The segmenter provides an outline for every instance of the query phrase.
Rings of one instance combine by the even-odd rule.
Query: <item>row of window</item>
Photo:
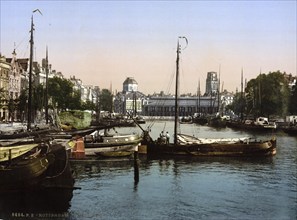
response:
[[[218,111],[218,108],[216,107],[199,107],[201,108],[193,107],[179,107],[179,112],[183,115],[192,115],[196,112],[207,113],[213,113]],[[144,113],[145,115],[156,114],[170,115],[175,112],[175,107],[161,107],[149,106],[151,107],[145,106],[144,109]],[[185,113],[187,114],[182,114]]]

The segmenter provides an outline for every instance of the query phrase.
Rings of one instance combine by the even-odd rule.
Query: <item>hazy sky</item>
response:
[[[212,71],[220,72],[224,88],[230,91],[240,88],[241,71],[243,67],[244,78],[248,80],[257,76],[261,72],[266,73],[278,70],[296,75],[296,1],[146,1],[12,1],[0,0],[1,12],[1,31],[0,52],[7,57],[11,57],[12,50],[16,47],[17,56],[21,58],[29,56],[29,34],[32,11],[39,8],[43,15],[34,13],[35,60],[39,62],[45,57],[47,44],[49,52],[49,61],[54,69],[63,73],[66,78],[74,75],[79,78],[87,85],[98,85],[102,88],[110,88],[111,83],[113,90],[121,91],[123,81],[129,76],[135,78],[139,86],[139,90],[147,94],[162,91],[167,91],[175,70],[176,50],[178,36],[186,36],[189,42],[188,47],[181,53],[181,92],[187,92],[196,93],[199,80],[201,85],[202,94],[205,92],[205,83],[207,72]]]

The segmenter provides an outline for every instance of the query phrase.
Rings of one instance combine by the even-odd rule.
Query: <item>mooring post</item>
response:
[[[138,145],[135,149],[134,154],[134,182],[137,184],[139,181],[139,171],[138,156]]]
[[[9,149],[9,159],[8,157],[9,163],[11,163],[12,157],[12,149]]]

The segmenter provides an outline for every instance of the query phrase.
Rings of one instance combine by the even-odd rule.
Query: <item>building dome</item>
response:
[[[138,91],[138,84],[134,78],[132,77],[127,77],[123,84],[123,92],[134,92]]]
[[[138,84],[134,78],[132,77],[127,77],[123,84]]]

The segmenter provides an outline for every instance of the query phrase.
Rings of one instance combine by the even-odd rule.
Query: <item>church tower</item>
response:
[[[217,74],[217,72],[209,72],[207,73],[206,86],[206,90],[205,95],[207,96],[216,95],[219,90],[219,80]]]

